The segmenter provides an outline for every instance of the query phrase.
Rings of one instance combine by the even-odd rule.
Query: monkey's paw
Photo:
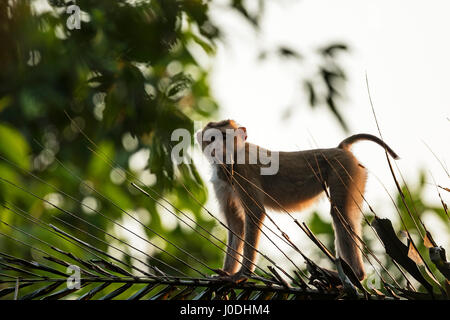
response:
[[[211,275],[210,278],[217,279],[225,282],[240,283],[244,282],[248,280],[248,275],[244,272],[238,272],[234,274],[230,274],[230,273],[222,269],[214,269],[214,271],[218,274],[214,275]]]
[[[208,278],[221,281],[227,282],[231,281],[231,274],[228,272],[222,269],[214,269],[212,270],[217,274],[209,275]]]
[[[222,269],[213,269],[213,270],[216,274],[209,276],[211,278],[219,279],[231,277],[230,273]]]
[[[236,284],[245,282],[249,279],[249,275],[247,273],[239,271],[240,272],[238,272],[234,274],[229,277],[229,281],[230,281]]]
[[[230,273],[229,272],[222,269],[212,269],[218,274],[216,275],[223,276],[230,276]]]

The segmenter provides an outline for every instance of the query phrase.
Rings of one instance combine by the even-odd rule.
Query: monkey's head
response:
[[[224,163],[229,163],[229,160],[234,158],[236,152],[242,151],[245,145],[245,141],[247,138],[246,128],[238,125],[234,120],[223,120],[218,122],[210,122],[204,127],[202,131],[197,132],[196,138],[204,154],[208,157],[214,158]]]

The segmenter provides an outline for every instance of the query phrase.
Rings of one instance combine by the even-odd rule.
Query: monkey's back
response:
[[[342,168],[341,164],[346,167],[349,162],[354,162],[354,157],[352,153],[348,151],[336,148],[329,149],[318,149],[290,152],[279,152],[279,171],[274,175],[262,175],[262,180],[263,188],[266,192],[264,204],[277,211],[283,210],[277,202],[284,203],[283,208],[290,210],[301,210],[308,206],[315,201],[317,197],[321,195],[324,190],[324,186],[322,182],[327,180],[328,175],[331,174],[332,170]]]

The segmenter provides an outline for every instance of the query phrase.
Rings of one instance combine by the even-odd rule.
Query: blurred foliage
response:
[[[197,49],[210,55],[214,53],[214,44],[220,33],[208,16],[208,5],[205,1],[179,0],[141,1],[80,0],[75,2],[81,9],[81,28],[72,30],[65,24],[70,15],[65,11],[74,2],[50,0],[51,10],[36,11],[38,1],[20,0],[16,1],[0,0],[0,137],[2,141],[0,155],[22,168],[30,170],[51,185],[106,214],[111,219],[123,222],[124,213],[117,209],[115,204],[135,215],[140,212],[139,220],[148,221],[148,227],[163,234],[169,234],[163,223],[164,215],[171,215],[129,185],[124,176],[133,177],[117,166],[132,170],[133,174],[162,194],[166,192],[174,193],[173,204],[194,213],[194,219],[210,230],[214,224],[200,215],[200,204],[207,200],[206,190],[193,165],[187,163],[180,171],[175,168],[170,156],[170,134],[174,129],[183,128],[193,131],[193,120],[207,119],[215,114],[218,106],[210,94],[207,71],[192,54]],[[110,240],[101,230],[112,231],[113,226],[111,222],[5,162],[0,161],[0,176],[69,211],[92,225],[61,212],[3,181],[0,185],[2,203],[13,203],[36,217],[65,228],[69,228],[52,217],[57,217],[103,240]],[[196,251],[202,260],[219,261],[220,255],[217,251],[207,248],[201,238],[195,237],[184,246],[188,251]],[[38,236],[49,237],[43,230],[6,210],[0,210],[2,221],[11,222]],[[181,243],[192,233],[176,223],[170,230],[170,238],[176,243]],[[25,235],[2,224],[0,230],[19,239],[26,239]],[[97,149],[80,133],[79,128],[97,143],[100,156],[95,155],[88,148]],[[2,239],[0,247],[13,252],[18,244]],[[198,203],[189,197],[182,183],[197,197]],[[82,240],[94,241],[89,235],[80,233]],[[179,254],[175,248],[169,245],[166,250],[174,254]],[[166,261],[177,267],[177,261],[165,256]],[[99,248],[106,249],[107,244],[96,241]],[[158,237],[145,228],[148,238]],[[103,196],[113,200],[114,204],[92,190],[98,190]],[[118,164],[111,168],[106,158]],[[77,253],[79,249],[71,246],[69,251]]]
[[[340,111],[342,107],[342,101],[345,96],[344,94],[347,77],[340,61],[340,54],[349,51],[348,46],[342,43],[332,43],[318,49],[315,55],[318,61],[315,65],[310,63],[310,67],[314,66],[313,72],[310,74],[302,72],[301,81],[301,89],[305,91],[307,95],[307,101],[310,107],[314,109],[318,106],[325,106],[334,116],[344,131],[348,132],[349,128]],[[305,55],[293,48],[285,46],[281,46],[267,51],[262,51],[259,56],[259,60],[265,60],[271,57],[279,57],[285,60],[294,60],[304,71],[305,63]],[[282,114],[282,119],[287,119],[296,111],[297,107],[289,106]],[[306,103],[298,103],[296,102],[292,105],[303,105]]]

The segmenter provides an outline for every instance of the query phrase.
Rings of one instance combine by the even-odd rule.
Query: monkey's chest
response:
[[[233,193],[233,189],[226,176],[216,167],[214,167],[212,176],[210,180],[214,187],[214,191],[215,191],[217,197],[227,197]]]

